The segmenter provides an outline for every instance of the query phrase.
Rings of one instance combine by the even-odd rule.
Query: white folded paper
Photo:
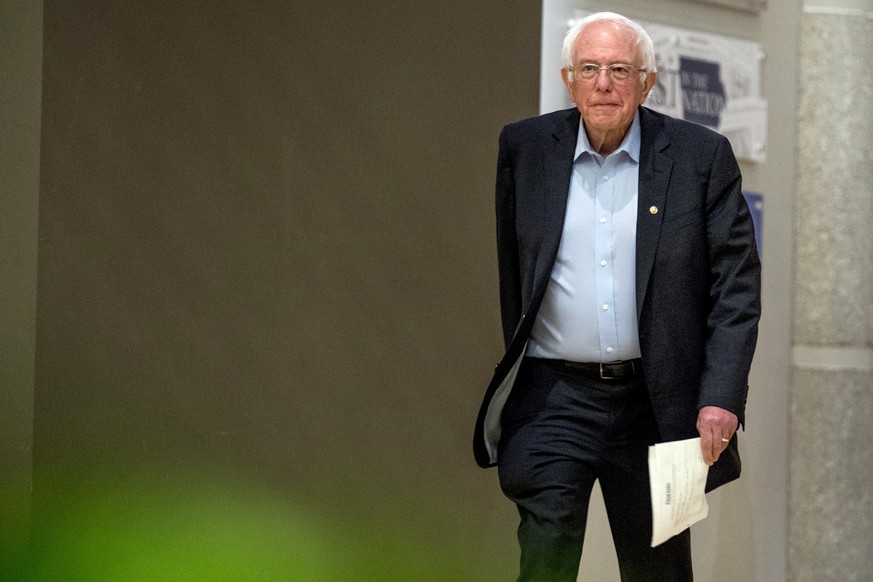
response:
[[[704,463],[699,438],[657,444],[649,447],[648,463],[649,467],[653,520],[652,547],[659,545],[706,517],[708,513],[708,507],[705,496],[705,488],[708,470],[708,466]]]

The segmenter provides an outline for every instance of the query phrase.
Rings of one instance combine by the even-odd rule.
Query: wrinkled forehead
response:
[[[599,21],[591,24],[581,31],[574,44],[573,53],[575,62],[592,61],[602,64],[609,62],[623,62],[631,64],[638,64],[642,59],[641,51],[636,42],[636,36],[631,29],[619,23],[608,21]]]

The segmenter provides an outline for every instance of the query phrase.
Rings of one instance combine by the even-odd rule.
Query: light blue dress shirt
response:
[[[635,291],[635,257],[640,145],[640,126],[638,112],[621,145],[604,159],[591,148],[581,119],[575,154],[561,241],[549,284],[532,330],[526,353],[530,356],[584,362],[610,362],[640,357]]]

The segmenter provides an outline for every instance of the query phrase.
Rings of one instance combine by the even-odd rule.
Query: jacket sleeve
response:
[[[754,228],[748,206],[742,194],[740,171],[727,139],[721,136],[712,161],[707,194],[707,233],[710,281],[709,308],[703,370],[698,403],[698,408],[711,405],[720,407],[735,413],[743,424],[749,372],[756,342],[760,309],[761,266],[755,240]]]
[[[505,127],[500,134],[496,182],[496,224],[498,265],[501,317],[505,347],[508,348],[521,317],[522,306],[521,293],[521,282],[515,212],[515,184],[511,153],[509,143],[509,128]]]

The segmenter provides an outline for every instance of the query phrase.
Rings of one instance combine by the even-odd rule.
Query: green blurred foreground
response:
[[[212,479],[161,475],[99,482],[91,478],[87,487],[71,479],[59,480],[52,491],[35,501],[31,549],[19,540],[4,539],[0,556],[0,581],[33,582],[130,582],[183,581],[187,582],[254,581],[382,581],[465,580],[463,572],[450,570],[435,548],[423,547],[422,535],[406,536],[400,531],[388,535],[365,535],[366,528],[327,522],[263,488],[237,483],[232,485]]]

